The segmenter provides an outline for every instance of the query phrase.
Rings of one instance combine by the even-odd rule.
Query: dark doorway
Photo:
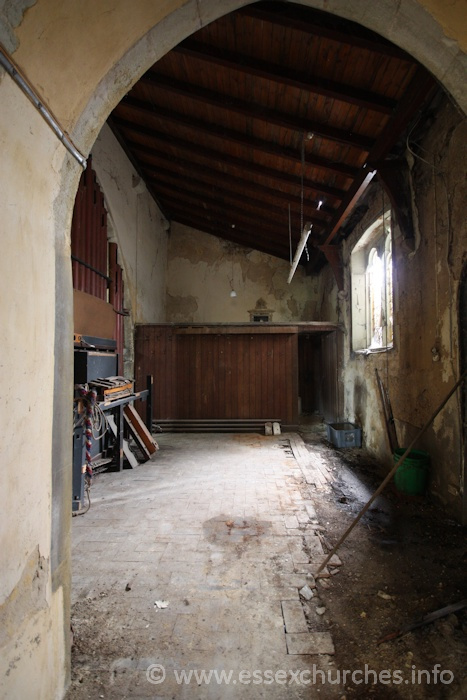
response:
[[[328,423],[339,419],[338,359],[337,331],[328,333],[310,334],[306,333],[299,335],[298,341],[299,369],[299,396],[301,400],[301,414],[307,414],[319,412]]]

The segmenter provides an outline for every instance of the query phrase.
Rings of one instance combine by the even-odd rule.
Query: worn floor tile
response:
[[[293,633],[304,633],[308,632],[308,628],[301,601],[296,601],[284,600],[282,603],[282,610],[286,633],[290,634]]]
[[[176,674],[182,669],[226,670],[237,680],[241,671],[263,673],[271,668],[280,674],[312,669],[319,662],[318,654],[333,654],[332,640],[328,632],[309,632],[298,591],[309,580],[310,556],[323,556],[320,541],[306,524],[316,515],[311,502],[302,496],[303,476],[293,457],[284,455],[284,436],[238,435],[157,435],[161,449],[153,459],[132,470],[97,475],[92,488],[92,507],[88,514],[73,519],[73,591],[75,636],[88,624],[92,632],[88,643],[92,646],[94,636],[99,639],[88,664],[108,682],[112,698],[142,699],[203,698],[305,698],[309,688],[277,684],[208,683],[178,682]],[[150,664],[162,664],[165,675],[163,683],[152,684],[147,678]],[[166,601],[167,609],[155,607],[155,601]]]
[[[286,634],[287,647],[289,655],[307,655],[324,654],[333,655],[335,652],[333,641],[329,632],[314,632],[310,633]]]

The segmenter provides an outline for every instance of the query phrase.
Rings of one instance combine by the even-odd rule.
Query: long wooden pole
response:
[[[386,429],[391,450],[393,452],[399,447],[397,437],[392,410],[388,393],[383,384],[378,372],[378,368],[375,368],[375,373],[383,410],[385,421]]]
[[[394,475],[399,467],[406,458],[415,444],[432,423],[454,393],[460,385],[467,374],[467,368],[429,419],[411,442],[403,454],[388,474],[369,500],[357,515],[353,521],[321,564],[315,573],[315,577],[321,572],[360,520]]]

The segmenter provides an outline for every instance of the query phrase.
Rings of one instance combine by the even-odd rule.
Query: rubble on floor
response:
[[[94,489],[93,510],[74,523],[73,648],[72,683],[67,698],[77,700],[90,697],[119,698],[309,698],[317,692],[323,699],[364,698],[464,698],[463,672],[465,666],[467,621],[465,609],[391,641],[378,644],[383,634],[461,597],[465,556],[462,528],[447,520],[426,500],[408,501],[389,491],[381,496],[316,580],[313,574],[378,482],[378,465],[362,450],[336,450],[327,443],[323,424],[318,423],[295,433],[269,436],[255,435],[160,435],[158,461],[139,466],[137,471],[101,475]],[[212,673],[230,672],[230,679],[195,675],[201,670]],[[385,672],[392,674],[387,684]]]

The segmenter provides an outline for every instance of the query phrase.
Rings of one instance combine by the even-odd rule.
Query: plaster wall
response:
[[[1,417],[7,439],[1,442],[1,485],[4,498],[1,517],[0,642],[1,698],[61,698],[69,671],[69,552],[71,472],[72,326],[72,294],[69,237],[72,210],[81,168],[64,151],[26,99],[2,72],[0,76],[0,139],[2,154],[0,211],[2,252],[0,259],[1,315]],[[129,4],[128,0],[0,0],[0,41],[83,153],[87,155],[111,110],[146,69],[180,41],[213,19],[248,3],[237,0],[140,0]],[[463,110],[467,112],[465,44],[467,24],[459,20],[459,2],[414,0],[350,3],[346,0],[307,0],[304,4],[344,15],[374,29],[414,55],[440,79]],[[440,315],[449,324],[452,316]]]
[[[311,281],[313,292],[313,296],[316,300],[316,305],[315,320],[320,321],[329,321],[335,323],[341,323],[341,306],[339,302],[339,297],[334,275],[330,266],[326,265],[319,273],[311,274]]]
[[[271,310],[273,322],[313,321],[317,302],[313,298],[313,288],[302,267],[298,267],[290,286],[287,282],[290,266],[288,262],[229,242],[174,222],[171,231],[168,250],[167,290],[167,322],[250,322],[250,310]],[[229,296],[233,288],[236,293],[235,299]]]
[[[66,680],[70,572],[68,551],[69,535],[69,517],[63,524],[59,518],[64,506],[60,494],[71,490],[71,416],[69,411],[59,417],[56,402],[62,395],[71,396],[71,375],[64,373],[58,386],[55,369],[62,367],[62,360],[67,357],[71,368],[71,349],[61,348],[58,359],[54,354],[62,333],[71,338],[71,322],[61,315],[61,303],[56,266],[59,260],[61,277],[71,281],[71,270],[68,233],[70,221],[66,221],[57,202],[60,195],[60,173],[65,153],[41,118],[8,77],[0,77],[0,141],[2,153],[1,185],[0,328],[1,359],[0,364],[0,419],[2,427],[0,485],[2,504],[0,511],[0,696],[9,700],[23,698],[53,699]],[[54,433],[57,429],[69,459],[64,458],[59,446],[54,460]],[[53,483],[59,486],[57,500],[52,497]]]
[[[105,202],[109,217],[109,235],[119,245],[119,262],[124,270],[125,304],[130,313],[125,326],[125,376],[134,377],[133,329],[135,323],[156,323],[165,321],[167,249],[168,223],[135,170],[109,127],[105,124],[92,149],[92,163],[105,198]]]
[[[400,230],[396,226],[393,254],[395,333],[394,348],[388,352],[364,355],[353,352],[351,346],[351,310],[349,261],[351,250],[364,231],[382,213],[383,195],[378,186],[373,189],[368,201],[369,211],[342,248],[346,269],[346,286],[344,294],[338,297],[339,315],[344,324],[344,352],[341,376],[344,389],[344,418],[362,425],[367,446],[391,466],[392,462],[375,376],[375,367],[389,391],[400,446],[407,446],[435,410],[459,375],[458,299],[459,283],[467,254],[467,232],[464,209],[466,194],[465,175],[467,124],[446,99],[434,118],[433,124],[421,143],[422,149],[417,149],[427,163],[409,154],[415,210],[418,226],[414,252],[408,247]],[[462,504],[463,476],[461,409],[457,392],[416,446],[429,452],[431,459],[431,490],[453,515],[460,519]]]
[[[78,3],[68,0],[17,0],[13,2],[2,0],[0,7],[0,39],[41,94],[46,104],[52,105],[56,115],[85,151],[91,146],[110,111],[149,66],[187,36],[214,19],[249,3],[244,0],[162,0],[139,0],[136,4],[121,0],[82,0]],[[341,0],[300,0],[303,4],[351,19],[379,33],[405,49],[424,64],[447,88],[463,110],[467,112],[467,97],[464,89],[467,66],[465,51],[467,40],[467,25],[464,20],[466,4],[459,0],[447,3],[440,0],[380,0],[376,3]]]

